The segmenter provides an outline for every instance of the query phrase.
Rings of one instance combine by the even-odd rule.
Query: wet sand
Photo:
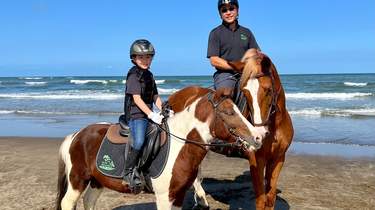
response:
[[[325,156],[288,154],[285,165],[282,171],[278,186],[279,191],[276,209],[309,209],[313,210],[322,209],[375,209],[375,159],[366,158],[348,158]],[[0,137],[0,201],[2,210],[35,209],[53,209],[56,192],[58,147],[62,139],[46,138]],[[203,186],[206,191],[211,209],[254,209],[254,201],[255,197],[250,183],[249,168],[246,160],[225,157],[214,153],[209,153],[202,166],[204,179]],[[113,191],[105,190],[97,202],[97,209],[127,210],[134,209],[155,209],[154,196],[150,194],[128,195],[118,193]],[[185,198],[184,209],[191,209],[193,202],[192,194],[190,190]],[[77,209],[83,209],[81,199]]]

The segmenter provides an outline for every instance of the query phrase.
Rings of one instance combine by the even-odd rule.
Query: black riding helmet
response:
[[[135,55],[150,55],[154,56],[155,54],[155,50],[152,44],[147,40],[143,39],[139,39],[139,40],[134,41],[130,48],[130,56],[131,60]]]
[[[220,10],[221,6],[225,4],[230,4],[234,5],[238,8],[239,8],[239,4],[237,0],[218,0],[218,10]]]

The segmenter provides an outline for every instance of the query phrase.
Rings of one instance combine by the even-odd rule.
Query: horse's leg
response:
[[[88,186],[83,198],[84,209],[87,210],[94,210],[96,202],[100,195],[103,190],[104,189],[100,186],[96,186],[91,182],[89,186]]]
[[[170,179],[168,176],[161,176],[157,179],[152,181],[152,185],[153,185],[156,198],[157,209],[163,210],[176,209],[181,209],[183,204],[184,198],[186,192],[189,188],[193,184],[197,174],[198,170],[196,170],[196,173],[192,175],[180,176],[174,174]],[[171,181],[165,181],[169,179]],[[170,184],[165,184],[168,183]]]
[[[56,205],[60,205],[55,208],[59,209],[61,207],[62,210],[72,210],[76,208],[76,204],[80,196],[87,186],[87,182],[80,178],[79,175],[72,170],[72,164],[71,157],[69,151],[74,136],[69,134],[65,139],[60,148],[60,152],[61,158],[59,164],[63,164],[59,168],[59,176],[64,173],[64,175],[60,181],[65,183],[64,188],[66,187],[66,191],[61,200],[61,204],[59,201]]]
[[[257,210],[261,210],[265,209],[265,205],[266,199],[264,185],[264,174],[265,162],[263,158],[258,158],[256,161],[256,165],[250,165],[250,170],[253,187],[255,193],[256,199],[256,208]]]
[[[172,209],[172,203],[173,202],[169,201],[169,191],[161,193],[157,193],[155,190],[156,203],[157,207],[158,210],[161,209],[159,210],[166,209],[164,210]]]
[[[273,210],[275,205],[276,198],[277,192],[277,181],[285,160],[285,154],[284,154],[273,162],[272,160],[268,165],[267,163],[266,172],[266,209],[269,210]]]
[[[195,202],[194,209],[209,209],[208,201],[207,201],[205,192],[201,184],[202,180],[201,173],[201,169],[200,171],[199,169],[197,178],[195,179],[193,184],[195,193],[194,194],[194,198]]]

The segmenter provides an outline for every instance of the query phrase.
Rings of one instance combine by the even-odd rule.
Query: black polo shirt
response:
[[[224,22],[222,24],[215,28],[210,32],[208,44],[207,57],[208,59],[212,56],[217,56],[224,59],[228,61],[240,61],[246,51],[251,48],[255,48],[259,49],[259,47],[254,36],[250,30],[237,24],[236,30],[232,31]]]

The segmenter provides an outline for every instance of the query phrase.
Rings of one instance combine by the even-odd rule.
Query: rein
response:
[[[204,147],[237,147],[247,149],[250,147],[250,144],[243,139],[237,134],[236,133],[234,129],[230,128],[229,131],[236,138],[236,142],[230,143],[203,143],[196,141],[195,141],[180,137],[172,133],[161,126],[157,124],[158,128],[162,130],[168,134],[174,137],[187,143],[189,143],[197,145],[205,149]],[[215,103],[213,100],[212,96],[212,92],[210,92],[205,95],[208,97],[208,101],[213,105],[215,112],[217,112],[217,108],[221,102],[228,98],[226,97],[222,97],[219,101]],[[163,111],[162,111],[164,116],[169,116],[169,112],[170,106],[168,103],[165,103],[163,107]]]

